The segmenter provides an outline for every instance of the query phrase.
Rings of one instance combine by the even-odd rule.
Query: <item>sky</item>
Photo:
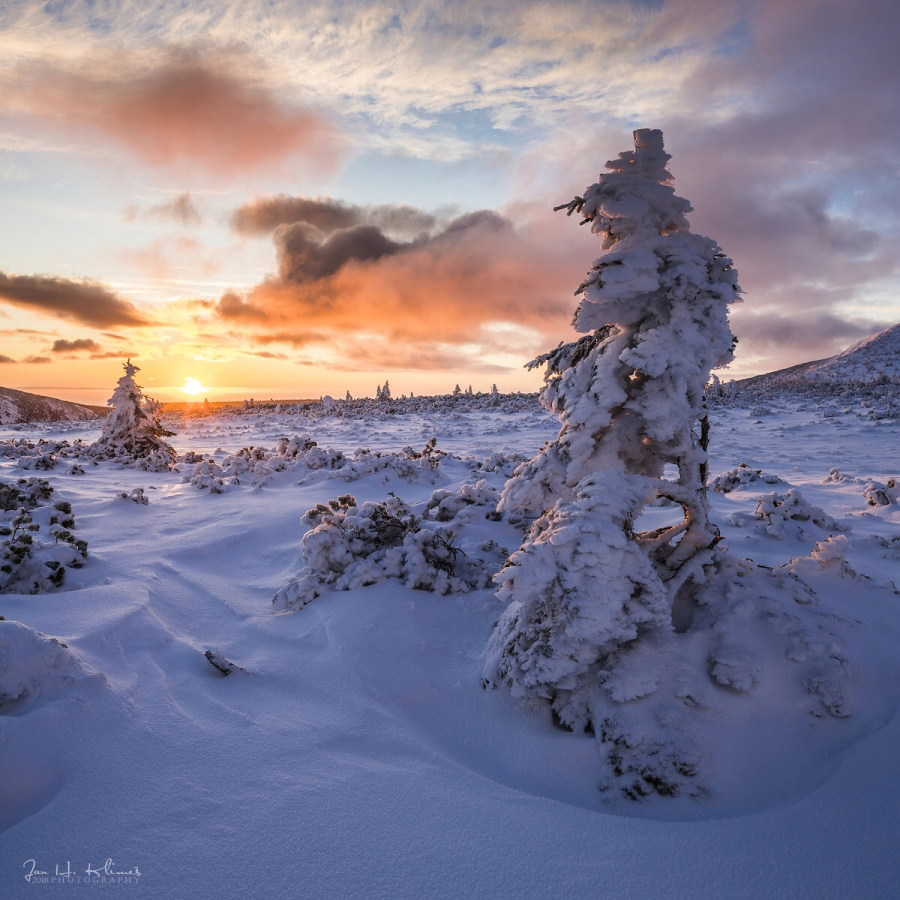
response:
[[[457,384],[479,391],[537,390],[542,376],[522,368],[532,357],[573,338],[574,292],[601,250],[598,238],[553,208],[582,193],[643,127],[663,129],[676,191],[692,203],[691,227],[717,241],[739,272],[744,301],[731,312],[738,357],[720,378],[742,377],[833,354],[900,319],[898,212],[900,208],[900,5],[894,0],[625,0],[426,2],[255,0],[163,3],[0,0],[0,385],[66,399],[103,405],[130,356],[147,393],[161,400],[370,396],[388,379],[393,395],[447,393]]]

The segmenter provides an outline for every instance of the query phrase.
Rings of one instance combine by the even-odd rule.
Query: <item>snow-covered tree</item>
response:
[[[506,684],[516,697],[547,700],[559,721],[569,728],[592,730],[604,748],[608,765],[600,786],[631,797],[704,793],[710,738],[734,714],[747,716],[738,731],[757,727],[773,696],[786,697],[800,716],[848,716],[853,667],[842,651],[839,624],[814,612],[815,592],[802,578],[829,572],[855,577],[840,557],[846,544],[831,536],[812,555],[773,570],[724,553],[706,498],[708,427],[703,393],[713,367],[730,361],[734,344],[726,311],[740,292],[731,262],[712,240],[691,233],[685,215],[692,208],[674,193],[659,130],[635,131],[635,149],[606,164],[610,171],[564,208],[583,214],[605,251],[576,293],[582,296],[573,324],[586,335],[531,362],[547,367],[541,401],[561,418],[560,434],[508,481],[497,509],[524,518],[538,516],[520,548],[495,577],[499,598],[508,602],[488,643],[484,673],[485,686]],[[819,512],[789,493],[761,498],[757,517],[782,530],[793,514],[815,520]],[[646,506],[661,499],[684,512],[680,522],[642,532],[638,518]],[[823,535],[839,526],[822,515],[817,518]],[[752,699],[761,680],[767,687]]]
[[[460,387],[458,383],[457,383],[453,391],[453,396],[460,396],[462,392]]]
[[[386,381],[380,393],[380,399],[385,400],[391,399],[391,394],[389,385],[389,381]]]
[[[108,403],[112,408],[103,425],[101,436],[91,447],[92,455],[139,463],[143,468],[162,469],[171,467],[176,459],[176,451],[163,439],[174,433],[164,429],[155,411],[159,408],[143,395],[142,388],[135,383],[134,376],[139,370],[129,359],[124,365],[125,373],[119,380],[116,388]]]
[[[730,362],[733,342],[726,311],[738,296],[737,274],[714,240],[691,233],[685,216],[691,205],[675,195],[660,130],[636,130],[634,150],[622,153],[585,193],[560,209],[581,213],[605,251],[576,292],[582,298],[572,324],[587,335],[535,359],[528,367],[547,365],[541,402],[561,417],[560,435],[507,483],[499,508],[507,513],[539,516],[523,544],[497,576],[498,596],[509,603],[488,644],[485,683],[506,683],[518,695],[548,698],[560,720],[569,727],[598,727],[600,684],[618,677],[623,659],[641,636],[671,634],[713,567],[719,534],[710,520],[705,492],[707,424],[703,393],[713,367]],[[649,532],[637,532],[635,523],[643,508],[661,497],[683,507],[683,522]]]

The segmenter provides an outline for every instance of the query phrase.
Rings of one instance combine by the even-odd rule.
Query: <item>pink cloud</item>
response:
[[[151,166],[177,170],[198,165],[220,176],[233,176],[277,164],[299,155],[313,173],[332,172],[343,156],[344,144],[341,132],[322,112],[278,96],[271,88],[253,82],[250,62],[235,52],[221,58],[205,57],[193,51],[179,51],[151,69],[141,68],[122,57],[107,66],[86,64],[77,69],[57,67],[46,63],[28,64],[17,69],[19,108],[49,124],[81,135],[87,128],[117,143]]]

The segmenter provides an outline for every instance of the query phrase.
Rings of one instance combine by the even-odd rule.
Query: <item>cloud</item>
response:
[[[140,326],[150,324],[130,302],[124,300],[98,282],[87,280],[73,280],[60,277],[36,276],[11,276],[0,272],[0,300],[35,311],[77,321],[83,324],[98,327],[107,327],[116,325]]]
[[[90,359],[93,360],[112,359],[125,358],[137,358],[138,353],[131,351],[109,351],[107,352],[91,354]]]
[[[5,355],[0,354],[0,363],[14,363],[17,361]]]
[[[230,291],[221,297],[216,312],[224,321],[241,321],[256,328],[252,337],[257,342],[281,340],[299,346],[322,342],[315,332],[327,335],[335,352],[363,362],[366,343],[351,343],[351,336],[363,333],[399,345],[421,344],[417,360],[410,356],[410,366],[425,367],[459,360],[459,351],[427,351],[427,344],[469,345],[468,354],[477,345],[485,351],[509,350],[510,335],[490,334],[490,326],[502,323],[532,328],[527,344],[532,344],[539,333],[557,331],[576,306],[570,294],[579,281],[567,273],[568,259],[517,229],[510,220],[492,210],[482,210],[453,218],[431,234],[405,242],[395,241],[374,225],[337,226],[327,235],[306,220],[277,226],[273,236],[279,271],[243,296]]]
[[[63,339],[59,339],[54,342],[52,349],[53,353],[74,352],[82,350],[86,350],[98,352],[102,349],[96,342],[90,339],[78,339],[71,341]]]
[[[11,89],[17,109],[48,125],[83,137],[85,128],[120,145],[146,163],[166,170],[201,169],[221,177],[268,169],[299,154],[310,171],[320,174],[333,172],[343,157],[345,142],[341,132],[322,112],[287,99],[263,83],[258,62],[237,51],[205,56],[194,50],[177,50],[160,60],[144,61],[126,55],[94,56],[77,65],[35,61],[21,64],[13,73]],[[191,215],[187,202],[181,203],[183,213]]]
[[[169,200],[149,207],[143,214],[144,218],[171,219],[185,227],[202,224],[203,218],[196,206],[191,199],[189,192],[185,192]]]
[[[247,355],[249,355],[261,358],[268,359],[285,360],[290,358],[286,354],[276,353],[269,351],[247,351]]]
[[[23,363],[34,364],[45,364],[53,362],[49,357],[39,356],[28,356],[22,360]]]
[[[238,208],[232,216],[231,223],[232,229],[241,234],[256,235],[273,233],[279,226],[304,223],[315,228],[325,236],[337,230],[366,225],[373,226],[398,238],[410,238],[433,229],[439,223],[436,216],[423,210],[403,204],[390,204],[358,206],[329,198],[308,198],[280,195],[254,199]]]

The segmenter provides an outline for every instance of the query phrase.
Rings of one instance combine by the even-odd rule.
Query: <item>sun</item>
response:
[[[190,377],[185,377],[185,383],[179,390],[184,393],[192,396],[196,396],[209,390],[198,380]]]

